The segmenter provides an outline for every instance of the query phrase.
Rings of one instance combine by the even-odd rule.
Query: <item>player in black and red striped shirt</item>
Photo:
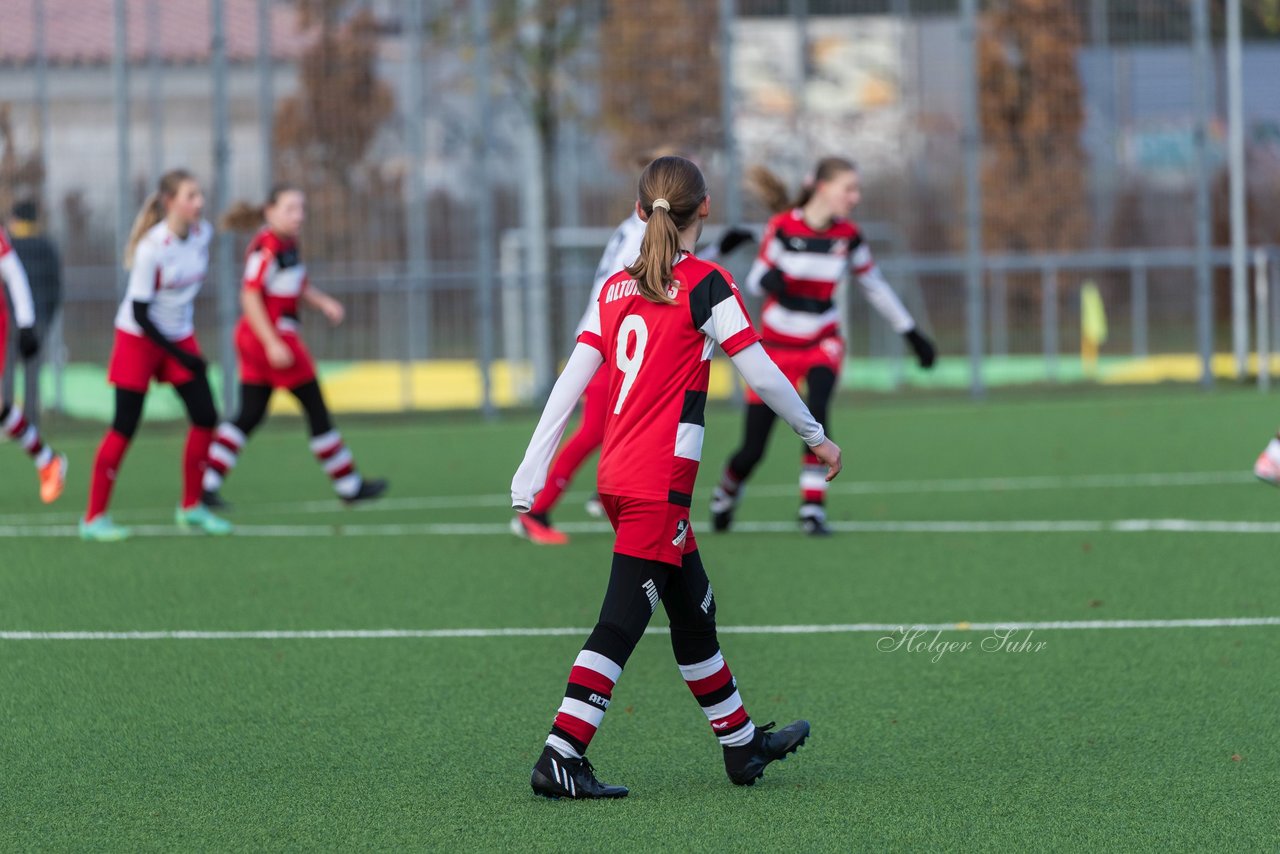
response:
[[[748,383],[792,426],[834,477],[840,470],[840,449],[829,441],[788,380],[764,352],[737,289],[725,269],[692,255],[710,204],[704,177],[691,160],[663,156],[649,165],[640,178],[637,214],[647,223],[638,261],[607,280],[586,318],[578,342],[552,392],[524,458],[512,482],[513,508],[528,513],[544,483],[555,449],[576,402],[598,369],[606,373],[608,386],[603,447],[598,472],[600,499],[615,531],[611,575],[598,622],[572,666],[565,694],[531,778],[534,792],[551,798],[615,798],[627,795],[627,788],[600,784],[584,755],[609,705],[616,682],[660,601],[669,617],[672,648],[681,673],[722,745],[726,771],[734,784],[752,785],[769,763],[796,749],[810,733],[807,721],[796,721],[775,733],[754,725],[718,645],[715,602],[688,516],[702,448],[705,406],[712,354],[722,348]]]
[[[860,199],[859,175],[853,163],[843,158],[829,157],[822,160],[796,200],[789,200],[786,186],[767,169],[756,168],[751,176],[762,196],[777,213],[768,223],[758,256],[746,280],[747,291],[764,297],[760,326],[765,349],[797,389],[802,381],[807,386],[809,408],[824,426],[828,426],[829,407],[844,360],[845,343],[840,330],[840,310],[834,299],[839,282],[852,270],[869,302],[911,346],[921,367],[931,368],[935,360],[934,344],[918,330],[916,322],[881,274],[857,225],[848,217]],[[763,456],[776,414],[749,388],[743,443],[731,457],[711,500],[713,529],[728,531],[745,482]],[[803,530],[810,535],[827,535],[825,466],[805,447],[800,478],[801,503],[799,517]]]
[[[219,492],[250,435],[264,421],[274,389],[286,389],[295,397],[307,417],[311,451],[324,470],[339,498],[349,504],[376,498],[388,489],[385,479],[366,479],[358,472],[352,454],[332,420],[319,384],[314,361],[300,334],[299,304],[315,307],[333,326],[342,323],[346,312],[339,301],[310,285],[299,247],[299,237],[305,218],[305,195],[301,189],[287,184],[273,187],[263,205],[238,204],[223,216],[223,227],[240,231],[258,229],[248,248],[241,298],[244,314],[236,328],[235,341],[240,367],[241,408],[235,419],[219,425],[212,441],[203,481],[203,504],[220,509],[226,505]]]

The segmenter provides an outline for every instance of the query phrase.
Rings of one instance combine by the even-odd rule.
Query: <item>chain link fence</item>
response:
[[[658,148],[680,151],[700,161],[713,188],[713,224],[762,223],[769,213],[742,182],[749,166],[765,165],[797,186],[818,156],[841,153],[859,162],[865,195],[857,215],[891,281],[942,346],[946,370],[928,380],[903,363],[900,341],[850,292],[851,383],[957,382],[977,390],[990,383],[1079,377],[1081,286],[1095,284],[1110,323],[1100,357],[1123,378],[1201,378],[1213,352],[1242,350],[1231,312],[1254,307],[1232,284],[1228,192],[1230,75],[1227,4],[1197,0],[952,0],[653,0],[645,4],[568,0],[13,0],[0,7],[0,211],[18,199],[37,198],[66,266],[60,354],[46,374],[70,384],[59,403],[71,406],[81,376],[100,384],[120,289],[119,250],[135,210],[162,170],[187,165],[206,181],[211,219],[236,199],[261,200],[272,182],[294,182],[309,192],[304,251],[313,282],[346,302],[349,320],[337,330],[306,318],[306,336],[330,378],[344,378],[337,405],[355,409],[496,408],[534,402],[567,352],[604,240],[631,207],[638,164]],[[1269,262],[1280,232],[1280,92],[1280,14],[1265,0],[1241,7],[1247,242]],[[243,235],[225,234],[196,314],[204,347],[233,371],[230,344]],[[726,261],[740,276],[751,260],[748,246]],[[1154,356],[1183,366],[1162,374]],[[1275,278],[1273,261],[1256,280]]]

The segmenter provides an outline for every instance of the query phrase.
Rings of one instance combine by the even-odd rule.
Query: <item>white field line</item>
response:
[[[1074,489],[1114,489],[1156,487],[1184,487],[1251,484],[1256,479],[1247,471],[1218,471],[1214,472],[1185,472],[1004,477],[887,481],[838,481],[830,485],[829,493],[835,495],[873,495],[939,493],[1050,491]],[[391,497],[353,508],[345,508],[335,499],[256,504],[246,503],[241,508],[244,513],[264,513],[308,515],[341,512],[364,513],[384,511],[441,510],[479,508],[510,508],[510,497],[505,492],[479,495]],[[72,513],[49,512],[20,514],[0,514],[0,524],[17,525],[74,522],[78,517]],[[772,498],[795,497],[798,487],[792,484],[748,485],[745,495]],[[115,514],[117,521],[152,520],[159,514],[170,514],[173,508],[134,509]],[[576,502],[587,498],[587,491],[565,493],[564,500]]]
[[[1280,521],[1195,520],[1191,519],[1122,519],[1118,520],[1019,520],[997,521],[967,520],[877,521],[833,521],[828,524],[834,531],[849,533],[964,534],[1082,533],[1179,533],[1280,534]],[[506,523],[408,524],[379,524],[240,525],[234,529],[233,536],[267,538],[389,537],[408,536],[491,536],[507,534],[510,529]],[[78,536],[78,528],[72,525],[0,526],[0,539],[49,538],[73,538]],[[796,523],[788,521],[746,522],[735,524],[733,531],[742,534],[791,533],[798,531]],[[170,525],[140,525],[131,528],[135,536],[144,538],[202,536],[199,532],[184,531]],[[602,535],[612,533],[609,525],[602,522],[576,522],[559,525],[560,529],[570,534]]]
[[[476,628],[420,630],[403,629],[347,630],[150,631],[0,631],[1,641],[118,641],[141,640],[309,640],[507,638],[585,636],[592,630],[584,627],[557,627],[553,628]],[[1149,620],[1031,621],[934,623],[930,624],[874,623],[795,625],[723,626],[717,629],[722,634],[755,635],[836,634],[965,631],[977,632],[1083,630],[1270,627],[1280,625],[1280,617]],[[657,634],[666,633],[667,629],[654,626],[647,631]]]

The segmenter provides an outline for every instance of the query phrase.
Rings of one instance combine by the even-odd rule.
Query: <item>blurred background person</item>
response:
[[[34,355],[21,362],[24,371],[23,402],[26,417],[30,423],[38,425],[42,411],[40,381],[41,369],[47,356],[54,353],[55,342],[52,333],[61,308],[62,298],[61,261],[55,244],[43,231],[40,224],[41,213],[37,201],[23,200],[14,204],[8,228],[11,245],[26,272],[34,310],[34,329],[41,346]],[[4,397],[14,401],[18,361],[16,351],[11,353],[4,379]]]

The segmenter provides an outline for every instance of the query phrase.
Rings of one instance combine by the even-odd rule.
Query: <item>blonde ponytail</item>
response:
[[[665,156],[655,160],[646,167],[639,180],[639,203],[647,218],[647,225],[637,261],[626,269],[636,282],[640,295],[654,303],[672,304],[676,301],[667,291],[673,280],[673,267],[681,252],[680,233],[696,220],[701,203],[708,196],[705,180],[697,166],[687,159],[676,156]]]
[[[138,243],[147,232],[165,217],[165,212],[162,195],[157,191],[148,195],[137,215],[133,223],[124,252],[124,269],[131,269]]]
[[[131,269],[138,244],[147,231],[165,218],[167,204],[177,193],[183,183],[195,180],[194,175],[186,169],[173,169],[161,176],[155,191],[148,195],[134,220],[124,251],[124,269]]]

